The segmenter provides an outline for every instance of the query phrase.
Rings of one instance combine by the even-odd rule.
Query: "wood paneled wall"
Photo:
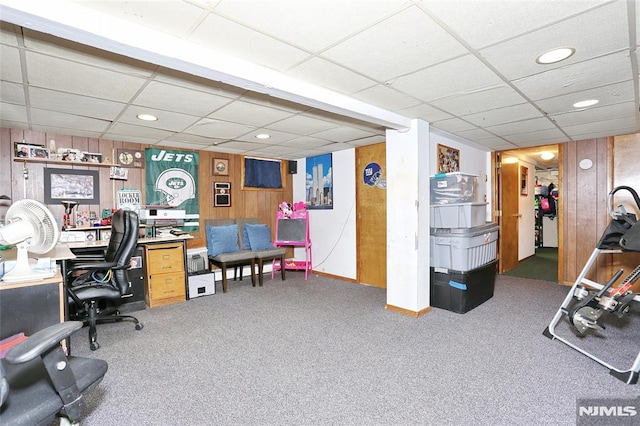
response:
[[[258,217],[262,223],[268,224],[274,233],[278,205],[283,201],[293,202],[293,180],[291,175],[286,172],[288,164],[284,163],[285,177],[284,190],[242,190],[242,156],[208,151],[193,151],[199,153],[199,202],[201,225],[204,219],[213,218]],[[9,195],[13,201],[29,198],[44,202],[43,171],[47,165],[43,164],[13,161],[13,142],[21,142],[39,144],[50,146],[50,141],[55,139],[55,146],[79,149],[86,152],[103,153],[103,160],[113,162],[113,154],[116,148],[128,148],[134,150],[143,150],[151,145],[38,132],[4,128],[0,128],[0,194]],[[104,208],[115,208],[115,193],[122,188],[140,188],[145,201],[145,169],[129,169],[128,181],[110,180],[108,167],[91,168],[99,171],[100,181],[100,205],[82,206],[82,210],[92,210],[98,213]],[[229,182],[231,186],[231,207],[213,207],[213,182],[214,182]],[[212,162],[214,158],[229,159],[229,176],[213,176]],[[188,247],[198,247],[206,245],[204,225],[194,239],[188,242]],[[88,169],[92,167],[69,163],[62,165],[57,164],[48,166],[59,168]],[[62,205],[47,205],[55,216],[61,218],[64,212]],[[24,169],[28,170],[28,179],[24,179]],[[163,148],[154,144],[153,148]]]
[[[640,171],[637,166],[640,161],[640,134],[568,142],[562,145],[562,172],[564,185],[560,198],[561,215],[563,219],[562,225],[563,251],[560,255],[561,274],[560,281],[566,284],[572,284],[580,273],[611,220],[607,204],[609,192],[616,186],[627,185],[640,192]],[[624,277],[640,263],[640,256],[637,252],[612,255],[601,255],[587,278],[602,283],[608,282],[616,269],[625,268]],[[616,204],[623,200],[628,212],[636,212],[637,208],[631,198],[626,192],[616,196]],[[579,162],[584,159],[589,159],[594,162],[591,168],[584,170],[579,167]],[[636,285],[635,290],[640,290],[640,285]]]

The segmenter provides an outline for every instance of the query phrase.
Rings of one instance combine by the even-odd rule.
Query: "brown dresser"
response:
[[[149,244],[144,244],[144,249],[146,264],[146,303],[151,308],[184,301],[186,300],[186,284],[185,259],[184,246],[183,242],[177,242],[175,243]]]

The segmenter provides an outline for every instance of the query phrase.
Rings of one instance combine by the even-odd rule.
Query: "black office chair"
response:
[[[97,350],[100,346],[97,340],[96,324],[100,322],[113,321],[119,321],[126,319],[135,321],[135,330],[140,330],[144,327],[137,318],[129,315],[120,315],[116,305],[130,293],[130,282],[128,272],[132,255],[136,247],[139,232],[138,217],[134,211],[118,210],[112,215],[111,224],[111,235],[108,247],[104,258],[91,261],[85,258],[72,261],[68,270],[67,289],[69,304],[75,304],[76,312],[71,315],[72,319],[84,321],[85,325],[89,325],[89,341],[91,350]],[[102,301],[111,302],[112,306],[103,306]],[[81,275],[75,276],[81,271]]]
[[[26,340],[13,347],[0,362],[0,425],[48,425],[55,421],[57,416],[73,422],[77,422],[84,413],[83,395],[94,389],[102,380],[108,368],[107,362],[99,359],[66,356],[60,342],[81,328],[84,324],[72,321],[53,325],[32,335]]]

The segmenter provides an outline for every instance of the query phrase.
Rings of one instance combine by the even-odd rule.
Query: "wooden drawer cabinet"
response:
[[[186,277],[184,265],[185,259],[183,243],[162,244],[144,245],[145,253],[147,280],[146,281],[146,299],[147,305],[151,308],[184,301],[186,300]]]

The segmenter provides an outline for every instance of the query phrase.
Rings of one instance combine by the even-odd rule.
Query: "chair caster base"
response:
[[[100,348],[100,344],[97,342],[92,342],[91,341],[90,346],[91,351],[95,351]]]
[[[141,323],[139,322],[135,324],[135,329],[138,330],[138,331],[143,329],[144,327],[145,326]]]

